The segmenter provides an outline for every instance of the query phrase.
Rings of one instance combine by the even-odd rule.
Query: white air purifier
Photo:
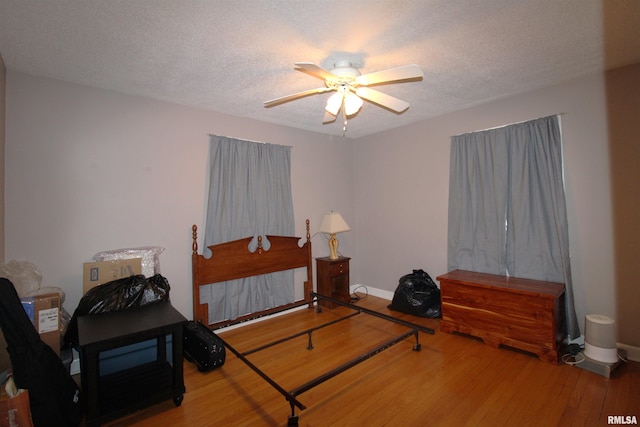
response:
[[[584,355],[590,359],[604,363],[614,363],[618,362],[618,356],[616,330],[615,322],[612,318],[602,315],[594,314],[586,315],[585,326],[585,340]]]

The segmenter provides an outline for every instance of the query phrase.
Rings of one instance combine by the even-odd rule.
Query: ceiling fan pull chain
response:
[[[346,109],[344,106],[344,98],[343,100],[343,107],[342,109],[344,122],[343,125],[343,131],[342,135],[343,139],[346,135],[347,127],[347,118]]]

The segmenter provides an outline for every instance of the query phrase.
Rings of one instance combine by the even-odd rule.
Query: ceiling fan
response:
[[[324,80],[325,86],[296,93],[264,102],[264,107],[270,107],[311,95],[332,91],[337,92],[329,97],[325,109],[323,124],[335,121],[338,114],[342,109],[346,127],[346,119],[359,111],[363,104],[363,99],[398,113],[402,113],[409,107],[409,103],[371,88],[369,86],[414,79],[420,79],[424,76],[422,71],[416,64],[361,75],[358,69],[354,68],[349,61],[342,60],[335,63],[333,69],[327,70],[315,64],[306,62],[295,62],[296,70],[305,72],[313,76]]]

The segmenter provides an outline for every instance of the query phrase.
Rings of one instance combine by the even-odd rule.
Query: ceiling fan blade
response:
[[[312,89],[285,96],[264,102],[264,107],[270,107],[294,100],[303,97],[315,94],[326,92],[332,90],[332,89],[324,87],[325,88],[320,88]]]
[[[416,64],[409,65],[390,69],[367,74],[356,77],[356,82],[361,85],[370,85],[391,82],[401,80],[414,79],[423,78],[423,72]]]
[[[384,107],[400,113],[404,111],[411,105],[407,102],[375,90],[367,87],[360,87],[356,89],[356,94],[361,97],[372,102]]]
[[[315,64],[306,62],[296,62],[294,64],[305,72],[315,77],[321,78],[322,80],[331,79],[335,80],[336,76],[330,72],[323,68]]]
[[[335,116],[325,110],[325,111],[322,123],[325,124],[331,123],[335,121],[337,117],[338,116]]]

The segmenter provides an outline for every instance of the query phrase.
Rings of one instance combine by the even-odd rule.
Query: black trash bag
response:
[[[395,291],[392,303],[387,307],[390,309],[422,317],[433,318],[437,318],[441,317],[441,305],[440,290],[426,271],[421,270],[413,270],[413,273],[402,276],[399,280],[399,284]]]
[[[148,278],[143,275],[136,275],[119,279],[99,285],[91,289],[83,296],[73,314],[66,331],[63,342],[63,349],[74,347],[78,345],[77,317],[84,315],[126,310],[132,308],[139,307],[154,303],[165,301],[169,299],[170,286],[166,278],[157,274]]]

